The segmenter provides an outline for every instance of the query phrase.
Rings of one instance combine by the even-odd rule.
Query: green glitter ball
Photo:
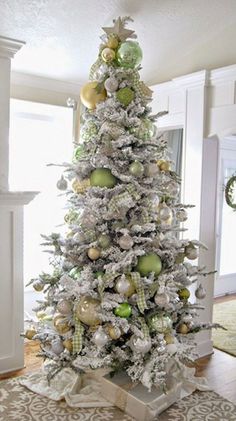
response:
[[[139,65],[142,59],[142,51],[137,41],[126,41],[121,44],[117,52],[117,60],[118,64],[122,67],[129,68],[134,68]]]
[[[150,332],[167,333],[168,332],[172,329],[172,321],[170,317],[168,316],[167,316],[156,314],[157,315],[150,316],[150,318],[148,320],[148,326],[150,330]]]
[[[133,90],[127,87],[126,87],[124,88],[123,88],[118,91],[117,90],[116,97],[117,99],[122,105],[127,106],[132,102],[134,98],[134,94]]]
[[[85,141],[89,141],[93,136],[97,135],[98,131],[96,124],[92,121],[90,121],[82,128],[82,132],[81,135],[83,140]]]
[[[155,125],[148,119],[142,119],[139,126],[137,127],[131,128],[130,131],[132,133],[137,137],[143,140],[149,140],[154,136],[155,132]]]
[[[132,309],[130,305],[129,304],[125,302],[126,303],[122,303],[115,308],[114,313],[117,316],[121,317],[126,318],[130,317],[132,313]]]

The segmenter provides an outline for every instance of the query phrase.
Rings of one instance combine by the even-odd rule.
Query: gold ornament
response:
[[[90,181],[89,179],[85,179],[81,181],[74,179],[72,183],[72,187],[73,191],[77,194],[84,194],[86,191],[90,186]]]
[[[33,288],[36,290],[34,291],[40,292],[44,289],[44,285],[41,281],[37,281],[33,283]]]
[[[168,333],[164,335],[164,339],[166,342],[166,344],[173,344],[175,341],[174,335],[173,337],[170,333]]]
[[[80,93],[81,102],[89,109],[95,109],[97,104],[105,100],[107,95],[105,89],[103,88],[99,89],[98,82],[94,81],[95,82],[90,82],[83,86]]]
[[[32,339],[37,333],[35,329],[33,328],[29,329],[27,329],[25,333],[25,337],[30,340],[32,340]]]
[[[131,275],[126,275],[125,279],[121,277],[116,283],[115,288],[118,293],[122,294],[127,297],[128,297],[132,296],[135,292],[135,287],[132,280]]]
[[[92,260],[96,260],[100,257],[101,253],[99,249],[95,248],[89,248],[87,252],[88,257]]]
[[[190,290],[189,292],[188,288],[183,288],[177,291],[177,292],[180,299],[181,300],[185,300],[187,301],[190,296]]]
[[[163,160],[159,160],[158,159],[157,164],[160,170],[166,172],[170,171],[171,167],[171,163],[168,161]]]
[[[107,47],[111,48],[112,49],[116,49],[118,47],[119,43],[118,37],[114,34],[111,34],[108,38]]]
[[[63,335],[64,334],[70,330],[70,326],[69,326],[68,322],[63,315],[57,315],[56,317],[55,315],[53,322],[55,327],[59,334]]]
[[[111,338],[111,339],[115,340],[119,339],[121,335],[121,330],[117,327],[115,327],[111,325],[108,328],[108,333]]]
[[[184,323],[183,323],[179,325],[178,330],[177,328],[178,333],[183,334],[187,334],[189,331],[189,327]]]
[[[115,58],[115,51],[113,49],[109,48],[104,48],[102,51],[101,56],[104,61],[108,63],[114,60]]]
[[[71,339],[67,339],[63,341],[63,345],[65,349],[66,349],[70,352],[72,352],[73,348],[73,344]]]
[[[93,298],[88,296],[83,296],[80,300],[76,307],[76,315],[79,319],[79,320],[87,325],[92,326],[96,325],[101,324],[101,322],[97,313],[100,307],[100,304],[99,300]]]

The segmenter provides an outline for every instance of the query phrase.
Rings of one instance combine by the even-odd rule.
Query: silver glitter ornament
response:
[[[198,258],[198,249],[193,246],[190,245],[190,246],[185,247],[185,253],[186,257],[190,260],[194,260]]]
[[[129,297],[133,295],[135,291],[135,288],[133,284],[131,278],[130,280],[128,276],[122,276],[116,283],[115,288],[117,292],[126,296],[127,297]]]
[[[154,298],[155,303],[160,307],[164,307],[168,304],[170,300],[168,295],[167,293],[163,293],[159,294],[157,293]]]
[[[181,209],[177,211],[176,212],[176,219],[181,222],[182,222],[186,221],[188,217],[187,214],[186,210],[185,209]]]
[[[64,350],[64,347],[61,340],[59,339],[54,339],[53,341],[52,339],[51,346],[52,352],[56,354],[56,355],[60,355]]]
[[[148,319],[148,325],[151,332],[165,333],[171,330],[172,326],[172,321],[170,317],[168,316],[166,316],[157,314],[152,316]]]
[[[113,77],[108,77],[110,78],[107,78],[104,84],[104,86],[107,92],[112,93],[114,93],[118,88],[119,84],[117,80]]]
[[[58,181],[56,185],[58,189],[63,191],[67,189],[68,185],[67,181],[66,180],[63,175],[62,175],[60,179]]]
[[[172,210],[166,205],[164,203],[159,211],[159,216],[162,221],[166,221],[170,218],[172,218]]]
[[[65,315],[67,315],[71,313],[72,309],[72,305],[70,301],[65,299],[62,299],[62,300],[58,302],[57,307],[57,311],[62,314]]]
[[[169,195],[174,197],[178,195],[180,191],[180,189],[179,184],[174,181],[172,181],[167,185],[166,190],[167,194],[169,194]]]
[[[108,343],[109,339],[108,335],[101,329],[103,328],[100,328],[94,333],[93,337],[93,341],[99,348],[104,346]]]
[[[143,338],[137,337],[134,335],[133,335],[130,340],[130,347],[133,351],[138,353],[145,354],[150,351],[151,347],[151,339],[149,338]]]
[[[155,177],[160,171],[158,165],[155,163],[151,163],[147,165],[145,169],[145,175],[148,177]]]
[[[134,243],[132,237],[130,235],[126,234],[122,236],[118,241],[119,244],[122,249],[127,250],[131,249]]]
[[[129,173],[134,176],[137,177],[141,177],[143,175],[144,171],[144,167],[141,162],[137,161],[135,161],[131,163],[129,167]]]
[[[204,287],[200,284],[196,290],[195,293],[196,298],[200,299],[204,299],[206,296],[206,292],[205,288],[202,288]]]

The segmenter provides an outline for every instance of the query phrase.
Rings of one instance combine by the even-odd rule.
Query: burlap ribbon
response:
[[[73,354],[78,353],[82,350],[83,339],[83,335],[84,329],[78,317],[75,314],[74,318],[75,330],[73,338]]]
[[[139,273],[137,272],[131,272],[131,277],[132,281],[134,284],[137,294],[137,305],[141,313],[144,313],[144,310],[148,308],[146,302],[144,290],[141,278]]]

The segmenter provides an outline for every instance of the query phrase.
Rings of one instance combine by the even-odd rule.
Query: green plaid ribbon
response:
[[[75,330],[73,338],[73,354],[78,353],[82,350],[83,339],[83,335],[84,329],[78,317],[76,316],[74,316]]]
[[[93,64],[90,69],[89,79],[92,80],[94,77],[95,72],[99,69],[100,66],[104,63],[102,59],[101,58],[100,56]]]
[[[137,305],[141,313],[144,313],[144,310],[147,309],[147,306],[143,287],[141,278],[139,273],[137,272],[131,272],[131,278],[133,282],[136,289],[137,295],[138,296],[137,301]]]
[[[141,213],[141,222],[144,224],[149,223],[151,220],[151,218],[148,210],[147,209],[143,209]]]
[[[153,91],[142,81],[140,81],[140,79],[138,71],[134,71],[132,75],[132,79],[133,85],[136,91],[140,97],[145,98],[151,98],[152,96]]]
[[[84,235],[86,243],[87,242],[94,242],[96,239],[96,234],[94,230],[86,230],[85,232],[84,230]]]
[[[108,209],[110,213],[117,213],[119,214],[121,209],[124,207],[125,202],[127,202],[131,201],[138,200],[140,199],[140,195],[132,184],[127,184],[127,185],[124,192],[117,195],[118,196],[113,196],[108,205]]]
[[[103,283],[98,286],[98,291],[100,295],[101,297],[103,293],[105,288],[109,285],[110,282],[114,280],[118,275],[119,277],[119,273],[115,273],[117,272],[113,273],[106,273],[103,275],[102,276]]]
[[[138,319],[141,325],[141,329],[143,333],[144,337],[145,338],[149,338],[150,336],[149,328],[148,327],[144,319],[145,318],[139,317]]]

